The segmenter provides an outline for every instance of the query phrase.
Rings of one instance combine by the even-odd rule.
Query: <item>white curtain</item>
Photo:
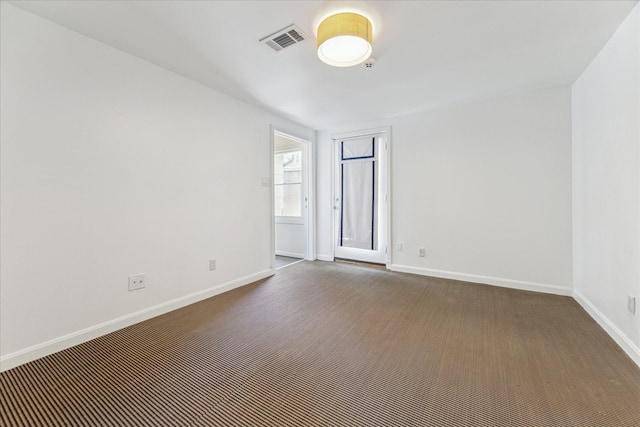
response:
[[[344,160],[350,160],[363,158],[367,157],[372,159],[374,156],[374,149],[373,138],[368,138],[364,139],[361,139],[345,141],[342,142],[342,154],[341,158]]]
[[[342,141],[341,154],[342,210],[340,236],[340,246],[372,250],[377,250],[377,239],[375,233],[377,219],[375,215],[377,202],[377,189],[375,184],[376,178],[376,171],[374,145],[372,138]]]

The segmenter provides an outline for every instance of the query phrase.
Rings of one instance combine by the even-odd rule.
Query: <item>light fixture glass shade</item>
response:
[[[360,64],[370,57],[372,50],[372,26],[369,20],[364,16],[354,13],[338,13],[323,20],[318,27],[317,36],[317,46],[319,58],[324,62],[330,65],[340,67],[346,67]]]

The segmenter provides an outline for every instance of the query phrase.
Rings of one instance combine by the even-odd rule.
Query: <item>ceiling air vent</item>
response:
[[[259,40],[260,42],[265,44],[277,52],[300,43],[307,39],[306,35],[302,32],[298,26],[294,25],[291,25],[274,33]]]

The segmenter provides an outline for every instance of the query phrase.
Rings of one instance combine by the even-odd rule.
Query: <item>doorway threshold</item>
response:
[[[366,267],[379,269],[386,270],[387,268],[385,264],[375,263],[366,262],[341,258],[334,258],[334,262],[361,266]]]
[[[297,258],[284,256],[276,255],[275,263],[275,270],[278,270],[298,263],[304,261],[304,258]]]

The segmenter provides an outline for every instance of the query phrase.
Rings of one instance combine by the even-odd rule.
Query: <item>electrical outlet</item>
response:
[[[424,257],[426,256],[426,252],[425,248],[419,248],[419,257]]]
[[[129,276],[128,281],[128,291],[132,291],[140,289],[145,288],[146,284],[144,273],[139,273],[141,274],[137,274]]]
[[[401,252],[403,249],[403,243],[399,242],[397,242],[396,245],[396,250],[397,252]]]
[[[210,259],[209,262],[209,270],[212,271],[216,270],[216,259]]]
[[[629,312],[634,315],[636,314],[636,300],[635,296],[628,296],[627,301],[627,307]]]

